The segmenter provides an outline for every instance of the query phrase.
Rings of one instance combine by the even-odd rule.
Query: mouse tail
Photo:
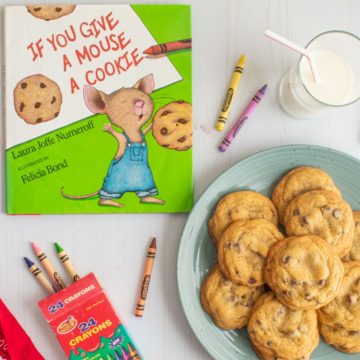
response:
[[[64,193],[64,187],[62,187],[61,190],[61,194],[64,198],[71,199],[85,199],[93,197],[99,194],[99,190],[95,192],[88,194],[78,196],[72,195],[71,195]]]

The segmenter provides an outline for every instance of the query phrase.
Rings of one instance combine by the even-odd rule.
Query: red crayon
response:
[[[151,55],[158,55],[185,49],[191,48],[192,46],[192,39],[186,39],[184,40],[180,40],[172,42],[165,43],[152,46],[143,51],[144,54]]]

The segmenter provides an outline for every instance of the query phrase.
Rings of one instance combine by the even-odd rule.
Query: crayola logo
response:
[[[150,275],[146,275],[144,278],[142,288],[141,297],[144,301],[146,299],[148,291],[150,280]]]
[[[228,109],[232,99],[234,92],[235,91],[231,88],[229,88],[226,95],[223,105],[222,112],[226,112]]]
[[[67,319],[61,323],[59,325],[57,328],[57,332],[62,335],[70,332],[76,327],[77,323],[76,319],[72,316],[69,316],[68,319]]]

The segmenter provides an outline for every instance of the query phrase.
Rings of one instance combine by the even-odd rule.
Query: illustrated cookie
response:
[[[340,197],[334,192],[323,190],[315,190],[303,194],[293,199],[288,206],[285,212],[284,221],[286,232],[289,236],[295,235],[296,236],[311,234],[319,236],[328,242],[340,257],[346,256],[350,251],[352,244],[354,232],[354,223],[352,211],[349,205]]]
[[[229,225],[221,237],[218,243],[218,260],[221,270],[227,278],[236,283],[252,287],[263,285],[265,281],[264,277],[265,261],[269,250],[272,245],[284,237],[274,224],[266,220],[260,219],[252,220],[238,220]]]
[[[286,238],[277,242],[271,247],[266,260],[265,275],[265,279],[268,284],[282,303],[291,308],[304,310],[317,309],[324,306],[333,300],[339,291],[344,271],[342,263],[340,259],[335,253],[330,245],[324,240],[317,236],[311,235],[307,235],[299,237],[292,237]]]
[[[268,198],[261,194],[253,191],[238,191],[226,195],[218,202],[213,214],[208,223],[209,232],[215,244],[217,243],[226,228],[235,220],[260,219],[264,219],[269,221],[276,225],[278,224],[278,216],[274,205]]]
[[[28,5],[27,8],[28,12],[35,17],[44,20],[48,21],[50,20],[54,20],[67,15],[73,12],[76,6],[77,5],[66,4],[63,4],[59,5]]]
[[[314,310],[293,310],[285,306],[278,300],[273,292],[268,292],[259,297],[253,308],[248,324],[248,333],[255,350],[259,355],[260,359],[309,359],[311,352],[315,349],[319,342],[319,337],[316,313]]]
[[[325,342],[333,346],[337,349],[343,352],[349,353],[353,353],[360,352],[360,331],[349,330],[342,328],[336,328],[326,325],[320,324],[320,332],[323,337]]]
[[[201,287],[200,296],[201,303],[204,309],[212,318],[215,324],[219,327],[226,330],[239,329],[246,326],[248,319],[250,315],[251,309],[259,295],[261,295],[264,291],[263,287],[251,288],[244,286],[235,284],[229,280],[227,280],[221,272],[219,266],[215,265],[210,274],[205,279]]]
[[[304,193],[314,190],[326,190],[336,192],[340,197],[341,195],[340,191],[336,187],[331,178],[326,172],[318,168],[304,166],[293,169],[286,174],[275,187],[272,196],[272,200],[277,209],[279,217],[279,220],[282,224],[285,211],[289,203],[296,197]]]
[[[14,90],[14,105],[17,113],[27,124],[36,124],[52,120],[58,116],[61,108],[62,100],[62,94],[58,84],[41,74],[37,74],[26,77],[18,82]]]
[[[350,252],[350,259],[353,260],[360,261],[360,211],[355,211],[353,212],[354,224],[354,234],[352,246]]]
[[[317,311],[319,320],[323,324],[337,328],[344,328],[348,330],[360,331],[360,262],[354,261],[344,262],[344,276],[339,291],[334,299],[328,304]]]
[[[156,113],[153,119],[153,136],[160,145],[166,148],[181,151],[189,150],[192,146],[192,105],[184,101],[174,101],[160,108]]]

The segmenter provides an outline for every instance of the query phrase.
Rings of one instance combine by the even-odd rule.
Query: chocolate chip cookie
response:
[[[328,304],[317,311],[319,320],[323,324],[338,328],[344,328],[348,330],[360,331],[360,262],[354,261],[344,262],[344,276],[341,283],[339,291],[334,299]]]
[[[311,235],[305,235],[298,237],[291,237],[277,242],[271,247],[266,261],[265,274],[265,279],[268,284],[282,303],[291,308],[304,310],[317,309],[324,306],[333,300],[339,291],[344,269],[341,261],[332,248],[326,241],[317,236]]]
[[[77,5],[66,4],[62,4],[60,5],[31,5],[27,6],[27,9],[30,14],[37,18],[48,21],[50,20],[54,20],[62,17],[68,15],[73,12],[76,6]]]
[[[180,151],[184,151],[190,149],[192,146],[192,105],[184,101],[174,101],[160,108],[156,113],[153,120],[153,127],[152,131],[154,137],[159,144],[165,148]]]
[[[333,327],[326,325],[320,323],[319,329],[321,334],[324,338],[325,342],[333,346],[337,349],[343,352],[348,353],[353,353],[360,352],[360,331],[348,330],[343,328],[339,328]]]
[[[286,174],[275,187],[272,196],[272,200],[276,207],[278,212],[280,222],[283,223],[285,210],[290,202],[296,197],[304,193],[314,190],[326,190],[334,192],[341,196],[340,190],[339,192],[330,176],[324,171],[318,168],[304,166],[293,169]]]
[[[263,285],[265,283],[264,272],[266,257],[271,246],[278,241],[284,238],[283,234],[280,232],[274,224],[266,220],[260,219],[252,220],[238,220],[229,225],[221,237],[218,243],[218,260],[221,270],[227,278],[236,283],[252,287]]]
[[[288,206],[285,212],[284,221],[286,232],[289,236],[295,235],[296,236],[311,234],[319,236],[329,243],[340,257],[346,256],[349,252],[351,248],[354,234],[354,223],[352,211],[349,205],[340,197],[334,192],[323,190],[315,190],[303,194],[293,199]]]
[[[308,359],[311,353],[316,347],[319,341],[319,337],[316,314],[315,310],[293,310],[285,306],[278,300],[273,292],[268,292],[260,297],[255,304],[248,323],[248,333],[256,351],[262,359]]]
[[[269,221],[276,225],[278,224],[278,216],[274,205],[268,198],[261,194],[253,191],[238,191],[226,195],[218,202],[213,214],[208,223],[209,232],[215,244],[217,243],[226,228],[235,220],[260,219],[264,219]]]
[[[354,224],[354,236],[352,246],[350,252],[350,259],[353,260],[360,261],[360,211],[355,211],[353,212]]]
[[[220,270],[219,266],[215,265],[210,274],[205,279],[201,287],[200,296],[201,303],[204,309],[212,318],[215,324],[219,327],[226,330],[239,329],[246,326],[252,307],[259,295],[261,295],[264,291],[263,287],[251,288],[244,286],[235,284],[224,277]]]
[[[17,114],[27,123],[33,125],[45,122],[57,118],[60,112],[62,101],[62,94],[60,89],[56,82],[41,74],[37,74],[26,77],[18,82],[14,90],[14,104]]]

